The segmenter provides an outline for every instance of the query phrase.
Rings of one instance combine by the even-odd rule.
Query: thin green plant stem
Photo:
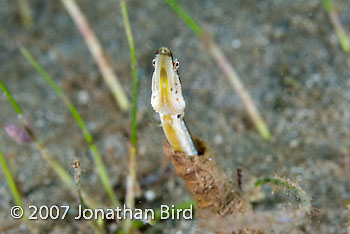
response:
[[[27,217],[25,213],[24,208],[19,191],[15,182],[13,178],[7,163],[5,158],[3,154],[2,153],[1,146],[0,148],[0,163],[4,174],[6,178],[7,182],[12,194],[14,200],[17,206],[20,206],[23,210],[23,216],[25,221],[27,222]]]
[[[70,100],[68,96],[64,94],[63,90],[57,85],[51,77],[40,65],[32,56],[26,48],[21,47],[21,51],[24,57],[30,62],[34,69],[38,71],[45,80],[63,100],[66,106],[72,114],[77,123],[82,131],[86,141],[88,144],[91,151],[97,168],[97,172],[106,192],[110,199],[113,205],[119,206],[120,203],[117,198],[110,183],[105,167],[103,164],[102,158],[95,144],[94,143],[93,138],[81,116],[75,107]]]
[[[126,199],[126,203],[127,207],[132,209],[135,208],[135,192],[137,184],[136,178],[137,176],[137,112],[138,90],[138,76],[136,55],[135,50],[134,41],[130,24],[125,0],[120,0],[121,8],[125,30],[128,41],[130,52],[132,73],[133,75],[133,92],[132,109],[131,144],[129,152],[129,174],[127,180]],[[132,225],[131,224],[131,220],[127,219],[124,224],[123,229],[125,233],[130,233]]]
[[[338,14],[331,1],[332,0],[323,0],[324,7],[329,16],[330,19],[333,26],[335,30],[340,43],[343,50],[344,51],[348,53],[350,52],[350,40],[339,18]]]
[[[137,123],[136,118],[137,112],[137,108],[138,86],[138,78],[137,63],[135,50],[134,41],[128,16],[128,14],[125,0],[121,0],[121,5],[122,13],[124,21],[124,25],[127,37],[130,50],[131,59],[131,63],[133,75],[133,95],[132,116],[132,136],[131,141],[133,145],[137,145]]]
[[[239,96],[243,103],[248,115],[261,137],[267,140],[271,140],[271,134],[265,122],[259,112],[252,99],[232,65],[228,61],[221,49],[217,45],[214,40],[211,34],[207,31],[202,29],[182,7],[174,0],[165,0],[172,9],[176,12],[179,17],[183,19],[189,28],[200,38],[202,43],[204,44],[204,48],[207,48],[210,54],[215,60],[217,64],[224,73],[233,87]]]
[[[166,1],[178,15],[179,16],[181,17],[192,30],[197,36],[200,36],[202,34],[202,30],[200,26],[194,21],[180,5],[174,0],[166,0]]]
[[[323,2],[325,9],[328,13],[332,11],[333,9],[334,11],[333,5],[331,1],[332,0],[323,0]]]
[[[0,79],[0,87],[1,89],[5,94],[10,102],[17,113],[19,115],[21,115],[23,113],[22,110],[15,100],[12,96],[10,92],[7,88]]]
[[[80,9],[75,0],[60,0],[72,18],[78,28],[94,59],[97,64],[106,84],[111,91],[113,95],[120,107],[124,111],[128,111],[130,104],[126,94],[125,93],[116,74],[113,70],[104,53],[101,45],[97,37],[91,28],[86,18],[83,13]]]

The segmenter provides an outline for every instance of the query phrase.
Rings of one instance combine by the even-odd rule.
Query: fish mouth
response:
[[[173,56],[171,51],[166,47],[162,47],[160,48],[156,51],[156,55],[164,55],[170,57],[172,60],[173,58]]]

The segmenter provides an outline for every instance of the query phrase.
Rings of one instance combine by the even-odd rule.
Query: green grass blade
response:
[[[5,176],[10,189],[14,200],[16,204],[24,209],[24,208],[19,191],[13,178],[7,163],[0,147],[0,162],[3,172]],[[26,220],[26,218],[25,213],[23,217],[25,217]]]
[[[323,0],[323,3],[325,8],[328,13],[332,11],[333,10],[333,6],[331,2],[331,0]]]
[[[38,71],[45,80],[63,100],[66,106],[72,114],[79,126],[82,131],[86,141],[88,144],[92,153],[96,166],[98,174],[106,192],[113,204],[114,205],[119,206],[120,203],[117,198],[113,190],[111,185],[105,168],[103,164],[102,158],[93,140],[92,136],[88,130],[86,125],[81,116],[70,100],[68,96],[65,95],[63,91],[54,81],[51,77],[39,64],[32,56],[26,48],[21,47],[21,51],[24,57],[30,62],[34,69]]]
[[[137,182],[136,180],[137,174],[137,111],[138,89],[138,76],[136,55],[135,50],[134,41],[130,24],[125,0],[120,0],[121,8],[125,30],[128,41],[130,52],[132,73],[133,75],[133,90],[132,111],[131,142],[131,146],[129,152],[129,172],[127,180],[126,203],[127,206],[132,209],[135,208],[135,190]],[[131,233],[132,229],[132,224],[130,219],[128,219],[124,222],[123,229],[125,233]]]
[[[343,50],[348,53],[350,52],[350,40],[339,18],[339,16],[336,10],[333,5],[331,0],[323,0],[323,4],[325,9],[329,16],[331,22],[335,30],[340,43]]]
[[[193,31],[197,36],[200,36],[202,32],[202,30],[201,28],[187,13],[175,0],[166,0],[166,1],[173,9],[186,23]]]
[[[336,30],[336,33],[339,39],[341,46],[344,51],[349,53],[350,51],[350,40],[345,31],[343,30]]]
[[[124,21],[125,30],[127,35],[128,42],[130,50],[132,68],[133,76],[133,95],[132,116],[132,136],[131,141],[133,145],[137,145],[137,122],[136,118],[137,112],[138,87],[138,78],[137,63],[134,44],[134,41],[131,29],[126,6],[125,0],[122,0],[121,3],[122,13]]]
[[[2,82],[0,79],[0,87],[1,89],[5,94],[10,102],[17,113],[17,114],[21,115],[23,113],[22,110],[15,100],[12,96],[10,92]]]

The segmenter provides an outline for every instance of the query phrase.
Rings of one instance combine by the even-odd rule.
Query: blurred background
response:
[[[164,137],[158,116],[150,106],[152,63],[156,50],[163,45],[169,47],[180,63],[179,69],[186,106],[186,122],[193,134],[204,140],[215,154],[218,164],[235,180],[237,166],[244,170],[244,187],[248,189],[259,178],[278,174],[297,181],[312,198],[319,212],[317,216],[288,229],[286,233],[346,233],[348,225],[346,204],[350,198],[350,55],[340,43],[337,31],[325,6],[325,1],[315,0],[304,1],[300,0],[290,1],[277,0],[261,1],[246,0],[198,1],[177,1],[200,25],[211,33],[215,42],[235,69],[271,132],[271,140],[267,141],[258,134],[246,113],[240,98],[203,43],[165,1],[129,0],[127,5],[137,60],[139,84],[137,121],[138,125],[138,144],[137,177],[140,187],[135,207],[159,209],[160,204],[181,204],[192,199],[172,170],[169,162],[162,152]],[[82,166],[81,187],[94,199],[108,205],[109,201],[97,174],[92,154],[78,125],[61,99],[19,51],[23,45],[65,92],[80,113],[93,137],[107,171],[112,188],[121,202],[125,199],[126,182],[131,131],[131,109],[121,110],[105,82],[79,30],[61,1],[25,0],[1,0],[0,5],[0,79],[12,93],[41,142],[73,179],[74,175],[73,161],[78,158]],[[24,205],[69,205],[75,208],[79,203],[74,192],[67,189],[33,143],[17,144],[1,127],[0,134],[0,147],[19,190]],[[119,0],[106,0],[102,1],[84,0],[77,3],[99,41],[109,62],[129,100],[132,100],[132,74],[129,47],[125,31]],[[10,217],[9,212],[14,202],[4,175],[0,170],[0,232],[16,233],[34,230],[40,233],[96,233],[89,221],[76,221],[71,214],[64,220],[32,221],[33,228],[24,222]],[[270,188],[262,186],[258,200],[254,200],[254,208],[259,211],[278,209],[282,206],[299,207],[296,200],[282,192],[272,194]],[[140,233],[202,233],[195,220],[159,221],[153,226],[147,225],[141,229]],[[19,123],[17,114],[2,91],[0,97],[0,122],[2,126]],[[348,0],[331,1],[346,34],[350,35],[350,5]],[[109,233],[119,231],[119,224],[107,223],[105,229]]]

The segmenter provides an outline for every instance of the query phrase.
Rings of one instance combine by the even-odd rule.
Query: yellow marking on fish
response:
[[[164,68],[162,68],[160,74],[160,105],[162,105],[162,109],[164,110],[168,110],[172,112],[176,112],[172,106],[171,97],[171,93],[170,93],[168,81],[167,74]]]
[[[172,118],[168,115],[166,115],[163,117],[164,121],[163,128],[167,138],[170,144],[174,149],[176,151],[178,151],[183,152],[184,150],[179,139],[179,136],[173,127],[173,122]]]

